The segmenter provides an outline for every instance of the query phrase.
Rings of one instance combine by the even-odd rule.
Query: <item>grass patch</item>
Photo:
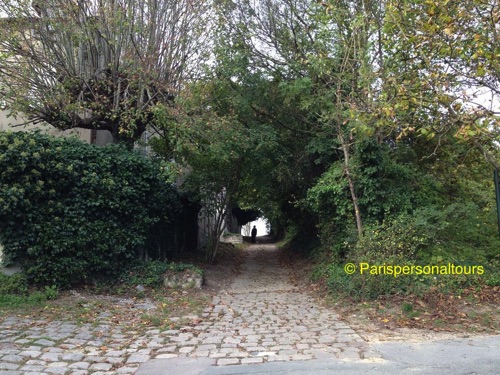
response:
[[[13,308],[15,309],[27,306],[34,307],[39,306],[47,301],[58,299],[59,291],[56,286],[45,286],[44,288],[36,289],[30,289],[26,278],[21,272],[13,275],[8,275],[0,274],[0,308],[5,309]]]

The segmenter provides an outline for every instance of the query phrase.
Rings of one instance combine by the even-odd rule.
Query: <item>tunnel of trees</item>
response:
[[[278,238],[294,239],[297,249],[320,252],[335,266],[348,260],[432,262],[479,262],[498,271],[500,261],[493,172],[498,166],[500,71],[498,48],[500,41],[498,3],[485,1],[348,0],[344,1],[280,0],[198,2],[157,0],[148,17],[141,12],[141,1],[82,2],[69,6],[53,0],[31,26],[38,31],[29,38],[22,36],[27,23],[11,21],[18,31],[3,38],[0,70],[5,104],[14,111],[62,129],[84,125],[96,129],[112,125],[113,135],[126,142],[137,141],[147,127],[155,136],[149,141],[156,155],[169,163],[175,179],[189,171],[182,186],[216,213],[237,206],[244,210],[261,209]],[[12,20],[21,19],[30,12],[21,6],[2,6]],[[177,33],[162,35],[169,30],[154,22],[167,14]],[[97,55],[94,64],[80,69],[83,55]],[[143,37],[148,29],[158,38],[171,38],[172,44],[164,45],[157,39]],[[53,22],[61,32],[60,39],[55,38]],[[64,23],[70,14],[74,27]],[[45,49],[29,48],[40,42]],[[338,268],[327,270],[334,275]]]

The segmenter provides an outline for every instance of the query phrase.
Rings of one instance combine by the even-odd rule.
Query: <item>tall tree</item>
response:
[[[372,87],[376,77],[373,71],[375,59],[380,59],[380,21],[379,1],[328,1],[320,2],[305,0],[259,0],[261,1],[224,2],[224,26],[226,46],[231,52],[231,59],[246,59],[250,72],[259,72],[274,84],[275,100],[282,103],[281,107],[270,109],[272,105],[254,100],[252,107],[257,114],[279,129],[281,137],[289,137],[288,149],[297,160],[307,160],[306,174],[297,173],[296,165],[290,164],[293,179],[287,179],[307,186],[291,200],[296,205],[304,195],[311,182],[329,167],[328,163],[337,159],[342,160],[344,172],[343,177],[348,180],[353,215],[360,236],[363,231],[361,213],[358,206],[357,189],[350,161],[355,134],[367,131],[371,124],[366,121],[373,100]]]
[[[383,44],[386,55],[385,97],[381,101],[386,120],[401,131],[402,136],[415,132],[428,137],[441,138],[451,134],[477,147],[494,167],[499,168],[498,148],[495,144],[500,138],[500,49],[500,3],[495,0],[440,1],[390,0],[386,4]]]
[[[79,128],[109,130],[116,139],[130,142],[139,138],[148,125],[156,126],[151,110],[157,106],[170,106],[185,82],[200,75],[199,65],[209,56],[210,42],[210,0],[193,1],[189,0],[50,0],[37,2],[23,0],[0,2],[0,13],[5,15],[0,28],[0,92],[10,113],[24,115],[33,123],[45,122],[59,129]]]

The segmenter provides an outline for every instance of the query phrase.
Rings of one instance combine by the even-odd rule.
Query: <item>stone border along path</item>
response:
[[[290,283],[288,270],[280,265],[274,245],[252,245],[249,249],[242,272],[228,289],[214,297],[211,306],[205,310],[197,325],[164,331],[153,329],[142,334],[128,330],[122,326],[106,323],[105,318],[93,324],[78,325],[71,322],[55,321],[49,322],[10,317],[0,323],[0,375],[37,374],[66,374],[78,375],[95,374],[134,374],[141,364],[151,359],[163,359],[189,357],[200,357],[211,358],[216,365],[230,365],[329,358],[343,360],[380,360],[380,355],[369,348],[368,344],[333,312],[316,304],[313,298],[300,291]]]

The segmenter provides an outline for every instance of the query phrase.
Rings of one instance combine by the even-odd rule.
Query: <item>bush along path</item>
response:
[[[380,358],[378,354],[370,350],[368,344],[333,312],[316,304],[313,298],[302,292],[292,285],[289,279],[289,270],[280,264],[275,245],[252,245],[246,250],[247,256],[241,273],[233,282],[227,290],[223,290],[213,298],[211,306],[205,310],[199,324],[163,333],[169,334],[164,347],[156,351],[154,358],[203,357],[212,358],[215,365],[231,365],[283,361],[306,360],[317,358],[334,358],[352,360]]]

